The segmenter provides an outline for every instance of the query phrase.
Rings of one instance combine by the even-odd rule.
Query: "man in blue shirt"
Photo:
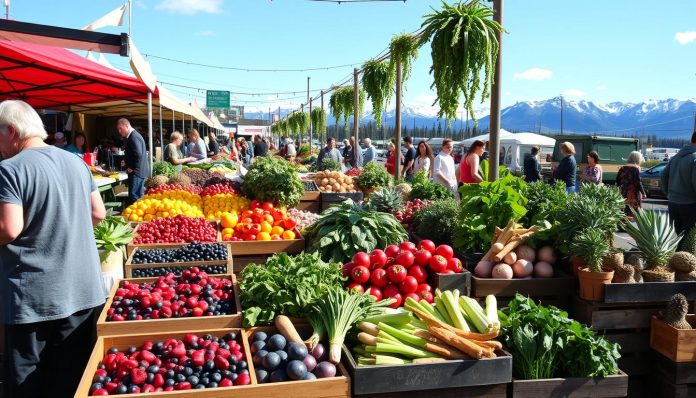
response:
[[[371,139],[366,137],[363,141],[366,149],[365,149],[363,161],[363,167],[367,164],[371,162],[376,161],[377,155],[377,151],[375,147],[371,145]]]

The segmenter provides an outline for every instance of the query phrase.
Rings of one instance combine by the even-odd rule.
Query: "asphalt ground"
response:
[[[667,199],[649,198],[643,201],[643,209],[648,210],[656,210],[667,211]],[[617,232],[615,236],[614,245],[616,247],[625,250],[631,249],[633,241],[626,232]]]

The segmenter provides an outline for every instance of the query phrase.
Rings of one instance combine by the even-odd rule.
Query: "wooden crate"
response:
[[[442,290],[451,290],[458,289],[461,295],[466,296],[470,296],[471,290],[471,281],[472,275],[469,271],[465,270],[463,272],[452,274],[442,274],[438,273],[429,275],[429,283],[435,288]]]
[[[221,242],[230,245],[231,252],[235,257],[249,255],[254,255],[273,254],[283,252],[290,254],[296,254],[305,250],[305,240],[297,229],[294,229],[296,239],[291,240],[247,241],[224,241],[220,239]]]
[[[307,201],[303,200],[295,207],[299,210],[301,210],[313,213],[318,214],[321,212],[321,204],[320,200],[315,200]]]
[[[272,256],[272,254],[267,254],[265,255],[261,255],[239,256],[235,257],[234,262],[234,274],[239,277],[241,277],[241,273],[245,267],[249,264],[253,263],[258,264],[265,264],[268,258]]]
[[[650,346],[655,350],[659,352],[675,362],[689,362],[696,361],[696,330],[677,329],[665,323],[654,315],[651,320],[650,341]],[[696,315],[687,315],[687,320],[692,326],[696,326]]]
[[[165,243],[143,244],[135,244],[129,243],[126,247],[126,255],[130,256],[136,248],[147,249],[162,249],[175,248],[180,247],[187,243]],[[137,235],[137,232],[141,225],[145,224],[145,222],[138,222],[136,223],[132,223],[134,230],[133,232]],[[217,231],[218,229],[218,221],[208,221]],[[216,242],[220,242],[219,233]]]
[[[661,352],[653,351],[653,355],[652,362],[654,366],[655,377],[656,381],[653,386],[653,392],[654,396],[663,397],[692,397],[696,396],[696,361],[684,362],[676,362],[665,356]]]
[[[483,299],[490,294],[495,295],[501,308],[513,299],[516,293],[531,297],[536,302],[540,302],[544,305],[552,305],[565,310],[569,309],[570,297],[575,291],[575,277],[561,273],[556,276],[551,278],[511,279],[503,279],[481,278],[472,275],[472,297]]]
[[[491,385],[486,385],[451,388],[445,388],[428,390],[414,391],[407,391],[388,393],[384,393],[364,394],[358,396],[361,398],[460,398],[464,397],[469,398],[503,398],[507,397],[507,392],[508,386],[505,384],[495,384]]]
[[[205,265],[227,265],[227,273],[233,273],[233,258],[231,244],[226,244],[228,254],[228,258],[224,260],[202,261],[194,262],[160,263],[134,264],[132,262],[135,250],[161,249],[165,248],[153,245],[143,245],[138,247],[128,255],[128,258],[124,266],[124,274],[126,278],[132,278],[132,270],[137,268],[170,267],[187,267]],[[180,248],[188,244],[172,244],[166,249],[173,249]]]
[[[666,302],[675,294],[680,293],[684,294],[689,301],[696,300],[696,281],[683,281],[679,282],[655,282],[633,283],[612,283],[605,285],[604,303],[643,303]]]
[[[337,193],[329,192],[321,192],[320,196],[321,206],[321,210],[322,212],[332,206],[338,205],[347,199],[351,199],[355,202],[359,202],[363,200],[363,192],[358,191],[358,192]]]
[[[564,397],[573,398],[609,398],[624,397],[628,396],[628,387],[629,377],[623,372],[619,370],[619,374],[602,378],[603,377],[586,377],[558,378],[534,380],[513,380],[510,386],[510,392],[509,397],[514,398]]]
[[[469,396],[466,389],[476,386],[489,386],[478,391],[488,391],[494,395],[496,391],[500,391],[497,386],[503,386],[502,391],[505,395],[506,385],[512,381],[512,358],[507,352],[500,352],[497,358],[477,360],[453,360],[432,363],[385,366],[358,366],[349,349],[344,344],[342,360],[351,377],[354,395],[379,397],[386,393],[397,393],[403,397],[420,396],[441,397],[440,390],[448,390],[448,396]]]
[[[96,324],[97,333],[99,337],[164,332],[176,332],[188,330],[218,329],[242,326],[242,318],[239,289],[235,275],[219,275],[215,277],[231,279],[233,284],[234,302],[236,313],[227,315],[177,318],[106,322],[107,310],[111,307],[116,292],[120,285],[121,280],[114,284]],[[138,278],[127,281],[138,283],[149,283],[155,281],[159,278]]]
[[[175,391],[152,394],[128,394],[129,397],[142,398],[155,396],[159,398],[183,398],[187,397],[204,398],[263,398],[276,397],[299,398],[344,398],[350,396],[350,382],[346,376],[308,381],[298,381],[267,384],[257,384],[248,344],[243,337],[242,342],[249,367],[252,384],[245,386],[238,386],[198,390]],[[169,338],[181,339],[188,333],[193,332],[198,334],[209,333],[217,336],[221,336],[231,331],[243,334],[242,329],[221,329],[199,330],[164,333],[142,334],[123,336],[99,337],[93,351],[77,390],[74,398],[87,398],[95,370],[109,348],[114,347],[125,349],[132,345],[139,346],[146,340],[159,341]]]

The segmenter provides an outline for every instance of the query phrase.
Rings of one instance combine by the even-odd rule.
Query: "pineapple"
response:
[[[641,255],[645,261],[645,268],[642,272],[643,279],[647,282],[656,281],[674,281],[674,272],[667,268],[668,262],[676,250],[681,237],[675,233],[674,228],[668,216],[665,212],[653,211],[645,211],[639,208],[637,212],[632,210],[635,225],[626,221],[624,228],[629,235],[635,242],[634,246],[641,252]]]
[[[370,208],[374,210],[391,214],[395,211],[403,208],[403,198],[402,193],[392,188],[383,188],[372,193],[369,199]]]

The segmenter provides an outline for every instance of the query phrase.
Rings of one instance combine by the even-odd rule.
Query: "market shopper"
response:
[[[95,341],[95,323],[104,302],[105,292],[92,228],[105,217],[106,212],[98,190],[85,163],[74,155],[44,143],[47,134],[37,112],[25,102],[8,100],[0,103],[0,153],[4,159],[0,165],[0,295],[0,315],[5,326],[3,379],[4,397],[72,397],[86,365]]]
[[[523,166],[525,182],[531,183],[536,182],[541,180],[541,166],[539,161],[538,156],[540,150],[538,146],[534,146],[529,153],[525,155]]]
[[[317,160],[318,166],[323,160],[326,157],[333,160],[340,165],[342,161],[342,157],[340,152],[335,146],[335,139],[332,137],[328,137],[326,146],[319,152]]]
[[[402,175],[407,181],[412,181],[413,179],[414,172],[413,168],[415,159],[417,155],[415,148],[413,146],[411,137],[408,136],[403,139],[403,143],[406,149],[406,152],[404,156]]]
[[[286,149],[285,158],[290,161],[294,161],[295,157],[296,157],[297,153],[296,147],[292,138],[287,138],[286,141]]]
[[[576,192],[576,182],[577,166],[575,158],[575,149],[572,143],[568,142],[564,142],[560,144],[560,150],[564,157],[560,162],[553,175],[554,180],[564,181],[566,185],[566,193],[572,193]]]
[[[194,128],[190,128],[187,133],[188,144],[187,147],[188,148],[187,155],[195,158],[198,160],[206,159],[208,151],[206,145],[204,141],[200,136],[198,130]]]
[[[483,180],[482,172],[480,168],[481,157],[485,150],[485,142],[476,139],[464,156],[460,163],[459,185],[463,184],[476,183],[482,182]]]
[[[426,141],[422,140],[417,144],[417,155],[414,161],[413,171],[414,175],[422,171],[425,172],[427,178],[430,179],[432,175],[432,168],[434,157],[432,149],[427,143]]]
[[[370,138],[365,138],[363,141],[364,147],[365,145],[365,150],[363,156],[363,167],[367,164],[371,162],[373,162],[377,160],[377,149],[373,146]]]
[[[363,159],[362,152],[358,146],[356,146],[354,137],[351,136],[348,142],[349,150],[347,155],[344,151],[344,161],[347,168],[361,168]],[[357,152],[357,159],[356,156],[356,150]]]
[[[73,140],[73,144],[68,145],[66,148],[67,151],[74,153],[81,156],[85,153],[90,152],[89,149],[86,136],[82,133],[76,133]]]
[[[208,131],[207,157],[217,156],[219,153],[220,148],[218,143],[217,136],[213,130]]]
[[[435,158],[433,164],[432,178],[434,182],[438,183],[456,193],[457,185],[457,180],[455,174],[455,167],[453,157],[450,155],[453,149],[452,139],[445,139],[443,142],[441,151]]]
[[[619,169],[616,179],[616,184],[619,188],[622,195],[625,199],[625,213],[630,216],[631,214],[631,209],[636,210],[642,207],[642,200],[646,197],[646,193],[642,184],[640,177],[640,165],[643,161],[643,156],[639,151],[634,151],[629,154],[626,164]]]
[[[263,157],[267,156],[268,152],[268,146],[266,142],[262,137],[257,135],[253,137],[254,145],[254,152],[255,156],[259,156]]]
[[[385,166],[387,171],[390,175],[394,175],[395,171],[396,157],[396,147],[394,141],[395,140],[391,140],[388,145],[388,151],[387,160]]]
[[[52,145],[59,148],[64,149],[68,148],[67,147],[67,143],[63,132],[56,132],[53,137],[54,137],[54,141]]]
[[[126,170],[128,177],[128,204],[132,204],[144,195],[144,179],[150,176],[150,167],[144,139],[137,131],[133,129],[129,121],[124,118],[117,120],[117,130],[121,137],[125,138],[125,154],[123,162],[125,163]]]
[[[677,233],[687,232],[691,230],[696,223],[696,130],[692,135],[690,144],[683,147],[677,154],[672,157],[662,173],[661,178],[663,190],[667,193],[668,201],[668,209],[670,217],[673,221]]]
[[[170,142],[165,148],[163,157],[164,161],[171,163],[177,171],[181,171],[183,164],[192,162],[197,159],[193,157],[184,157],[184,156],[181,150],[181,144],[183,141],[183,135],[178,131],[174,131],[170,136]]]
[[[580,181],[584,182],[596,184],[602,184],[602,168],[599,164],[599,154],[595,151],[591,151],[587,156],[588,165],[587,166],[580,177]]]

